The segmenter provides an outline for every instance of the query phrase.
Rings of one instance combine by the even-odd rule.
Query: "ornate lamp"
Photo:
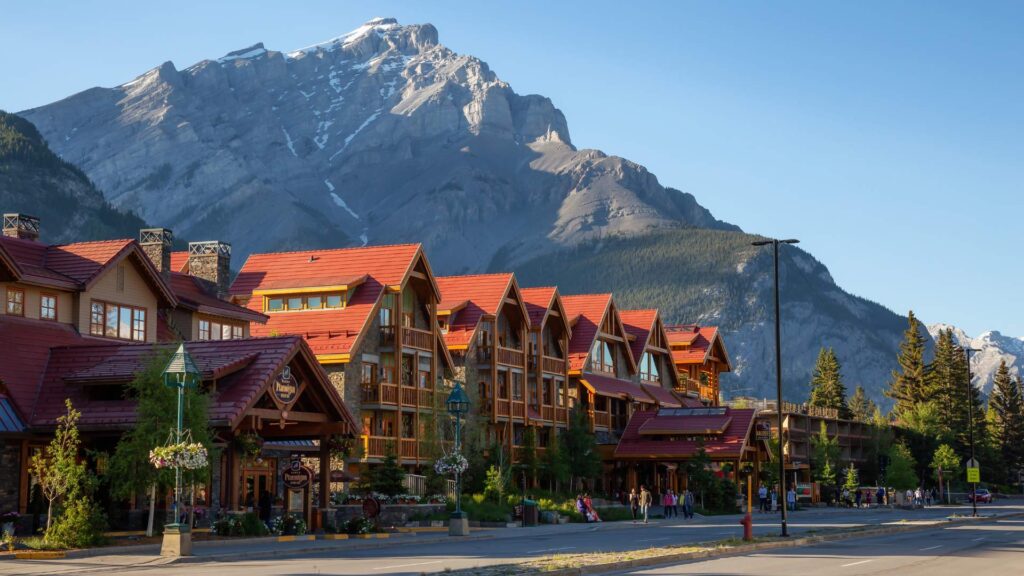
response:
[[[186,388],[196,388],[201,380],[201,375],[192,358],[181,344],[168,363],[163,372],[163,379],[165,386],[177,389],[178,395],[177,414],[176,443],[180,444],[183,440],[183,422],[184,396]],[[164,542],[161,553],[165,555],[183,556],[191,555],[190,525],[180,523],[179,503],[181,498],[181,491],[182,473],[180,465],[175,465],[175,488],[173,509],[174,521],[165,527]]]
[[[470,400],[463,387],[462,382],[456,381],[454,386],[446,401],[447,412],[456,418],[456,426],[454,448],[455,453],[461,453],[461,418],[470,411]],[[461,472],[457,472],[456,477],[456,508],[451,517],[449,535],[468,535],[468,522],[461,510]]]

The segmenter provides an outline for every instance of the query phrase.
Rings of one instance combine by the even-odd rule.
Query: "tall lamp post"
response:
[[[470,400],[464,389],[461,381],[456,381],[454,386],[446,401],[447,412],[456,418],[456,426],[454,444],[454,452],[461,455],[461,418],[469,412]],[[468,535],[468,521],[461,509],[461,471],[457,471],[456,476],[456,508],[450,519],[449,532],[451,536],[461,536]]]
[[[970,453],[971,456],[970,463],[976,465],[975,454],[974,425],[975,426],[973,410],[972,377],[970,362],[972,353],[981,351],[968,346],[964,348],[966,357],[967,379],[967,386],[966,390],[969,415],[969,431]],[[977,481],[972,484],[972,516],[977,516]]]
[[[175,434],[175,444],[183,443],[183,418],[185,390],[189,388],[196,388],[201,380],[201,375],[192,358],[181,343],[163,371],[163,381],[165,386],[177,389],[177,422]],[[182,470],[180,465],[175,465],[175,486],[173,510],[174,518],[172,523],[165,526],[165,531],[161,555],[184,556],[191,555],[191,541],[190,526],[186,523],[181,523],[179,507],[181,501],[182,483]]]
[[[787,507],[785,503],[785,466],[783,458],[783,429],[781,347],[779,277],[779,244],[795,244],[800,241],[793,239],[778,240],[774,239],[751,242],[752,246],[760,246],[771,245],[773,249],[774,275],[775,341],[777,407],[779,442],[778,453],[780,492],[778,501],[782,503],[781,510],[781,536],[788,537],[787,518]]]

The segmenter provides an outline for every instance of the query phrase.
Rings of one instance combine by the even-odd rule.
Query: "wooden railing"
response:
[[[382,458],[385,454],[388,442],[393,440],[392,438],[375,436],[364,436],[364,447],[365,457],[374,458]]]
[[[413,406],[417,405],[418,395],[418,391],[416,387],[402,386],[401,391],[402,404],[406,406]]]
[[[610,428],[611,424],[611,416],[608,412],[604,412],[592,410],[591,415],[595,427],[604,428]]]
[[[540,413],[541,419],[550,421],[554,419],[554,406],[541,406]]]
[[[564,374],[566,367],[565,360],[546,356],[544,356],[542,360],[542,371],[559,374]]]
[[[515,350],[501,347],[497,347],[497,362],[501,364],[516,366],[522,366],[524,362],[524,352],[520,350]]]
[[[497,400],[497,407],[496,416],[509,416],[510,404],[510,400]]]
[[[525,418],[526,406],[524,402],[512,402],[512,417],[517,418]]]
[[[407,459],[416,458],[417,448],[417,439],[402,438],[401,441],[400,457]]]
[[[434,404],[434,391],[427,389],[419,389],[419,405],[423,407],[433,408]]]
[[[378,384],[366,384],[362,385],[362,402],[369,404],[398,404],[398,389],[397,385],[384,383]]]
[[[432,350],[433,335],[431,332],[409,327],[403,327],[402,336],[403,345],[424,350]]]
[[[565,408],[555,408],[555,420],[558,422],[566,422],[568,417],[568,410]]]

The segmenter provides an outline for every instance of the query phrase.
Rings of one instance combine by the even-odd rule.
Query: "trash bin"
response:
[[[522,503],[523,507],[523,526],[538,526],[539,508],[537,502],[529,499],[524,499]]]

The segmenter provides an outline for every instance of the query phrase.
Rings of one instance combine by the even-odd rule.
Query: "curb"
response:
[[[949,518],[925,525],[905,525],[813,536],[805,536],[783,541],[775,541],[741,545],[725,549],[712,549],[663,555],[646,558],[556,570],[545,572],[545,576],[577,576],[587,574],[597,574],[643,567],[648,567],[697,560],[741,555],[757,551],[773,549],[783,549],[843,540],[925,530],[959,523],[965,520],[975,522],[978,518],[968,517],[964,518]],[[1024,516],[1024,512],[992,516],[983,519],[992,520]],[[700,542],[693,545],[699,546]]]

